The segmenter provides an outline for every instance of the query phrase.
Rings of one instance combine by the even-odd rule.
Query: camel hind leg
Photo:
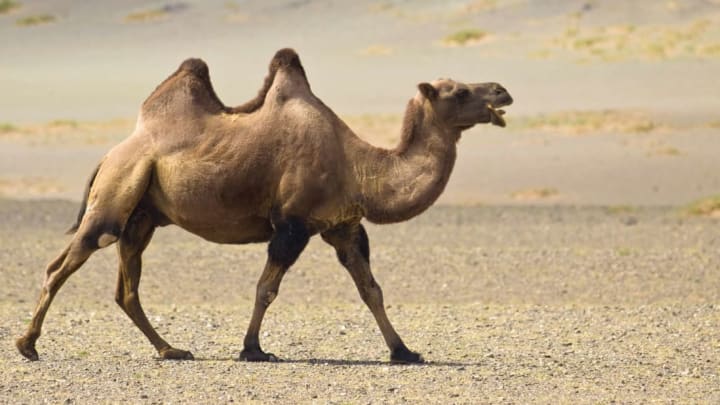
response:
[[[101,231],[98,236],[98,232],[79,231],[61,254],[48,265],[38,302],[26,333],[16,341],[16,345],[21,354],[30,360],[38,360],[38,354],[35,348],[35,344],[41,333],[42,325],[46,314],[56,294],[67,279],[84,264],[91,254],[99,248],[98,241],[103,238],[103,243],[111,243],[112,237],[109,233]]]
[[[117,245],[119,260],[119,271],[116,295],[116,302],[150,341],[163,359],[190,360],[194,358],[190,352],[173,348],[160,336],[150,323],[145,314],[140,302],[138,290],[141,274],[141,256],[148,244],[154,232],[155,225],[149,215],[141,211],[136,211],[128,221]]]
[[[66,280],[83,265],[93,252],[110,245],[118,240],[128,218],[140,201],[147,189],[152,172],[152,162],[148,160],[133,161],[134,154],[110,152],[99,169],[88,198],[87,210],[83,213],[82,220],[70,243],[62,253],[47,266],[45,278],[37,305],[26,333],[16,341],[16,346],[23,356],[31,360],[38,360],[35,344],[40,335],[43,322],[50,305],[58,291]],[[121,145],[120,152],[133,145]]]

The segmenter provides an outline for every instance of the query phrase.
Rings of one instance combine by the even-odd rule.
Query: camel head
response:
[[[448,127],[462,131],[480,123],[490,123],[505,128],[506,123],[502,116],[506,112],[498,108],[512,104],[513,99],[504,87],[496,83],[479,83],[467,84],[449,79],[440,79],[430,83],[420,83],[418,87],[421,97],[428,102],[437,120]]]

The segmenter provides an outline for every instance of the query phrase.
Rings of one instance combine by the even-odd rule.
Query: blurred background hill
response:
[[[475,204],[680,205],[720,193],[720,96],[720,0],[656,1],[486,0],[444,1],[261,1],[101,2],[0,0],[0,194],[14,198],[56,197],[78,199],[86,177],[103,153],[130,133],[136,112],[145,97],[187,57],[201,57],[208,63],[218,96],[228,105],[240,104],[253,96],[261,84],[271,57],[278,48],[293,47],[299,52],[315,93],[363,137],[380,146],[392,146],[397,139],[403,109],[419,82],[446,76],[465,81],[498,81],[510,90],[517,102],[507,109],[508,128],[476,127],[463,136],[456,170],[441,202]]]

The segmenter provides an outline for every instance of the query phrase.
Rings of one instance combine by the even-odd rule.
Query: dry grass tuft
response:
[[[617,215],[634,213],[638,211],[639,210],[635,207],[627,205],[617,205],[615,206],[610,206],[606,208],[606,212],[609,214]]]
[[[224,4],[224,8],[230,13],[225,17],[226,21],[234,23],[244,23],[250,20],[250,15],[242,11],[241,6],[237,2],[233,1],[226,1]]]
[[[653,25],[611,25],[595,27],[584,27],[580,16],[573,16],[565,31],[551,40],[548,44],[549,49],[545,49],[538,55],[546,55],[554,51],[562,51],[579,56],[578,61],[585,62],[596,60],[609,61],[619,61],[631,59],[664,60],[681,57],[710,58],[720,57],[720,43],[715,40],[720,31],[716,28],[717,23],[707,19],[699,19],[683,26]]]
[[[0,178],[0,195],[7,197],[22,197],[55,194],[65,191],[65,187],[57,179],[45,177],[34,177],[10,178]]]
[[[653,133],[666,127],[652,120],[645,113],[634,111],[606,110],[598,111],[584,111],[563,111],[532,116],[513,118],[512,126],[517,129],[524,130],[531,130],[570,135],[579,135],[595,133],[627,133],[640,134]]]
[[[474,45],[479,43],[488,37],[488,33],[484,31],[477,29],[463,29],[455,32],[445,37],[442,41],[444,45],[449,46],[469,46]]]
[[[695,216],[706,216],[711,217],[720,218],[720,195],[716,195],[698,200],[688,205],[685,209],[685,213]]]
[[[190,7],[188,3],[180,2],[170,3],[154,8],[141,10],[128,14],[125,18],[125,22],[136,22],[134,23],[152,22],[166,19],[172,14],[182,12],[186,10]]]
[[[11,11],[20,7],[20,3],[17,2],[12,0],[0,0],[0,14],[5,14],[11,12]]]
[[[651,150],[648,154],[650,156],[668,156],[672,157],[681,156],[682,152],[677,148],[672,146],[664,145],[663,146],[659,146]]]
[[[46,14],[40,15],[34,15],[21,18],[16,21],[16,25],[24,27],[28,27],[52,23],[56,21],[56,17],[52,15]]]
[[[151,9],[139,11],[128,14],[125,18],[126,22],[136,23],[140,23],[156,21],[162,20],[168,18],[168,13],[165,9],[161,8]]]
[[[559,192],[557,189],[549,187],[542,187],[540,188],[532,188],[530,189],[517,191],[512,193],[511,196],[513,199],[523,201],[532,201],[545,199],[558,196]]]
[[[15,132],[19,129],[14,125],[10,123],[4,122],[0,124],[0,134],[11,133],[11,132]]]
[[[493,10],[497,8],[498,4],[497,0],[474,0],[465,5],[464,10],[471,13],[478,13]]]
[[[76,128],[79,126],[79,122],[75,120],[65,119],[57,119],[47,123],[47,126],[56,128],[59,127]]]
[[[120,119],[96,122],[84,122],[67,119],[60,119],[41,124],[31,124],[19,126],[8,123],[0,123],[0,134],[10,139],[33,144],[71,143],[90,144],[104,144],[110,142],[116,142],[131,133],[135,124],[135,120]]]

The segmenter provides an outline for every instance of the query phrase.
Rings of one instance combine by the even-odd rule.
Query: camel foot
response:
[[[34,342],[30,342],[25,338],[24,337],[16,339],[16,346],[20,353],[26,358],[31,361],[35,361],[39,360],[39,356],[34,346]]]
[[[270,353],[266,353],[259,349],[243,349],[240,354],[239,359],[240,361],[257,362],[278,362],[279,360],[274,354]]]
[[[423,357],[418,353],[410,351],[407,347],[403,346],[397,348],[392,351],[390,360],[392,364],[420,364],[424,363]]]
[[[191,352],[170,347],[162,350],[159,353],[162,359],[169,360],[194,360],[194,357]]]

